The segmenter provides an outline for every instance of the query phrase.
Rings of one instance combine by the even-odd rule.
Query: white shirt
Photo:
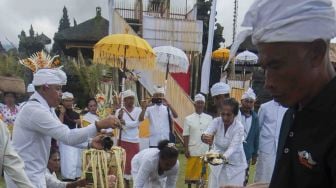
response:
[[[244,126],[240,122],[235,119],[232,125],[227,129],[226,134],[225,131],[224,124],[221,117],[216,117],[212,122],[208,128],[205,132],[205,134],[210,134],[214,135],[214,149],[223,154],[228,161],[229,165],[226,167],[224,172],[218,171],[218,173],[227,173],[227,177],[232,177],[238,174],[243,170],[247,169],[247,164],[245,155],[243,147],[244,135]]]
[[[45,178],[46,176],[46,182],[47,188],[66,188],[67,182],[63,182],[58,179],[57,178],[56,174],[54,173],[56,172],[50,173],[49,169],[46,169]]]
[[[244,138],[247,139],[248,134],[252,125],[252,113],[250,116],[246,116],[242,114],[240,110],[239,111],[240,116],[238,117],[241,119],[239,119],[242,124],[243,124],[244,128]]]
[[[96,133],[96,128],[93,124],[87,127],[79,129],[74,129],[70,130],[67,126],[61,123],[52,109],[48,105],[46,100],[36,92],[31,97],[31,99],[35,99],[39,101],[30,101],[25,104],[18,114],[14,124],[13,139],[13,145],[16,150],[25,163],[25,170],[30,180],[36,188],[46,188],[45,173],[49,156],[52,137],[69,145],[76,145],[85,142],[88,138],[93,137]],[[10,185],[9,187],[13,188],[16,186]]]
[[[19,188],[32,188],[34,187],[30,181],[25,173],[24,168],[24,163],[13,148],[9,138],[9,132],[6,125],[3,121],[0,120],[0,172],[1,174],[3,170],[6,175],[6,181],[8,180],[7,177],[8,178],[15,182],[16,186]]]
[[[174,167],[170,170],[166,171],[161,175],[158,174],[159,154],[159,150],[156,148],[148,148],[150,149],[145,149],[140,152],[133,157],[132,162],[132,168],[131,172],[134,180],[134,188],[175,188],[178,176],[179,162],[177,161]]]
[[[93,124],[97,121],[99,121],[99,117],[95,114],[93,114],[90,112],[86,113],[83,117],[83,121],[84,120],[91,123],[92,124]]]
[[[134,107],[132,111],[127,113],[129,113],[129,116],[124,110],[123,115],[123,117],[122,117],[125,121],[125,127],[124,125],[121,134],[121,140],[123,141],[135,143],[139,143],[139,127],[140,123],[138,119],[139,119],[139,116],[142,110],[142,109],[138,107]],[[118,116],[120,109],[118,109],[115,114],[117,116]],[[133,120],[131,118],[132,116]]]
[[[200,114],[194,113],[185,118],[183,132],[183,136],[189,136],[189,143],[188,148],[191,156],[201,156],[208,150],[209,146],[201,141],[201,136],[204,131],[205,131],[212,121],[212,117],[210,115],[203,113]]]
[[[278,144],[278,140],[282,121],[284,115],[287,110],[288,109],[281,106],[281,105],[273,100],[268,102],[261,105],[258,113],[259,119],[260,129],[259,150],[260,151],[266,153],[271,153],[276,154]]]
[[[169,132],[170,132],[168,115],[167,106],[163,105],[154,105],[147,108],[145,114],[145,118],[149,118],[150,124],[150,136],[149,140],[150,146],[157,146],[159,142],[160,141],[165,139],[169,140]]]

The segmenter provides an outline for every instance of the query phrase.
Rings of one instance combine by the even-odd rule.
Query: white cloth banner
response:
[[[217,0],[213,0],[211,10],[209,22],[209,31],[207,48],[205,56],[203,61],[201,77],[201,92],[205,94],[208,94],[209,92],[209,79],[210,75],[211,59],[213,43],[214,33],[215,20],[216,10],[216,4]]]

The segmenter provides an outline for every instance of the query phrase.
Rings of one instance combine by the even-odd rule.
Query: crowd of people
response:
[[[93,98],[88,99],[86,110],[81,114],[74,110],[75,96],[69,92],[62,92],[61,86],[66,83],[66,77],[63,71],[50,69],[41,69],[33,76],[34,93],[29,95],[29,99],[18,106],[15,105],[15,93],[4,94],[4,104],[0,107],[17,107],[17,111],[10,116],[5,113],[1,113],[4,124],[11,121],[14,126],[11,144],[25,164],[25,172],[29,179],[26,184],[30,182],[37,187],[70,187],[80,185],[85,185],[85,180],[81,179],[82,173],[82,149],[90,147],[101,149],[100,141],[94,138],[97,132],[111,132],[111,128],[116,128],[119,124],[123,125],[116,145],[125,149],[126,153],[124,176],[126,187],[131,187],[130,180],[133,180],[134,187],[160,186],[165,187],[175,187],[179,169],[178,156],[179,152],[174,144],[172,123],[178,116],[176,112],[166,99],[163,87],[157,87],[150,101],[142,101],[140,108],[135,106],[136,93],[131,90],[127,90],[122,93],[123,99],[123,107],[116,110],[115,115],[103,120],[97,115],[97,101]],[[258,148],[264,148],[262,156],[267,159],[256,163],[262,167],[256,169],[262,182],[269,182],[272,171],[271,164],[275,164],[275,158],[268,159],[267,153],[274,157],[279,131],[279,124],[286,109],[272,100],[270,105],[262,105],[258,115],[254,110],[256,96],[252,89],[248,89],[242,97],[241,105],[234,99],[230,97],[230,85],[220,82],[212,86],[211,93],[215,103],[217,113],[212,116],[205,113],[206,97],[201,94],[197,94],[194,99],[195,112],[185,117],[183,131],[185,155],[187,162],[186,167],[185,182],[190,186],[194,184],[199,185],[201,179],[205,180],[209,179],[209,187],[216,187],[228,185],[234,185],[239,186],[246,185],[248,179],[249,163],[255,164],[259,154]],[[229,164],[210,166],[210,174],[207,166],[201,158],[209,149],[221,153]],[[140,152],[139,126],[146,117],[150,123],[150,135],[148,139],[142,141],[142,147]],[[4,172],[8,187],[14,187],[15,183],[19,185],[13,178],[10,173]],[[60,169],[61,181],[54,174]],[[278,108],[284,109],[278,113],[273,112]],[[265,166],[269,168],[266,172]]]
[[[335,165],[336,150],[335,145],[336,73],[328,57],[330,40],[336,36],[336,19],[335,10],[330,0],[267,0],[254,2],[248,11],[242,25],[252,28],[238,35],[238,42],[250,35],[258,48],[260,65],[265,69],[265,86],[275,99],[261,105],[257,113],[253,110],[257,95],[249,88],[243,95],[240,102],[230,97],[230,86],[222,82],[214,84],[210,90],[217,113],[209,115],[204,112],[206,99],[201,93],[194,97],[195,112],[185,118],[183,130],[184,150],[187,161],[186,166],[185,182],[190,187],[194,184],[202,183],[208,179],[208,188],[229,187],[245,187],[249,178],[249,165],[256,165],[254,182],[266,183],[265,187],[276,188],[291,187],[295,188],[322,187],[332,187],[336,186]],[[165,93],[162,87],[157,86],[150,102],[144,100],[138,108],[134,103],[136,95],[132,90],[123,91],[123,105],[115,114],[102,119],[96,115],[97,102],[93,99],[88,100],[88,112],[82,116],[90,124],[84,127],[79,114],[73,111],[74,95],[68,92],[62,92],[62,85],[66,85],[66,74],[59,69],[40,69],[34,75],[32,84],[35,91],[26,102],[16,106],[15,93],[4,93],[4,104],[0,105],[1,120],[0,125],[0,172],[4,174],[8,188],[19,188],[73,187],[86,185],[86,180],[80,178],[80,149],[88,148],[103,149],[100,132],[107,132],[117,128],[121,130],[117,145],[126,150],[125,186],[129,187],[132,178],[134,188],[176,188],[177,177],[181,167],[178,159],[179,151],[174,143],[173,120],[179,116],[174,109],[165,98]],[[139,125],[147,118],[150,123],[150,135],[148,139],[139,138]],[[214,165],[207,165],[203,156],[221,157]],[[58,180],[54,174],[61,162],[61,173],[63,181]],[[232,44],[232,52],[240,45]],[[6,127],[13,131],[11,135]]]

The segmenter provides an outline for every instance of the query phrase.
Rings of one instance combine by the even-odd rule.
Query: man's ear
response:
[[[325,41],[321,39],[318,39],[311,42],[309,53],[308,56],[309,59],[310,57],[310,62],[312,62],[312,66],[314,67],[318,67],[319,66],[323,63],[325,58],[327,54],[328,43]]]

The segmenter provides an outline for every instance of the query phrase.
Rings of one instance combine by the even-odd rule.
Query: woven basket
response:
[[[25,92],[25,87],[24,80],[21,79],[16,77],[10,77],[0,76],[0,91],[5,92],[11,92],[19,94],[24,94]]]

